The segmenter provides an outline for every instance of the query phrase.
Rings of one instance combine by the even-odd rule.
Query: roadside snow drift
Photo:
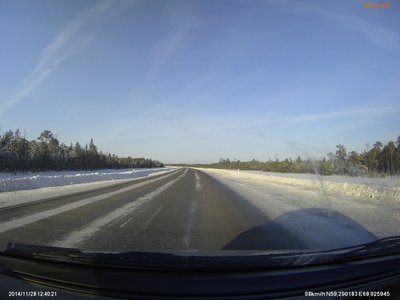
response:
[[[147,176],[152,173],[169,170],[166,168],[153,168],[151,169],[132,169],[110,170],[88,171],[75,171],[45,172],[29,173],[23,174],[23,173],[15,175],[8,173],[0,173],[0,192],[8,192],[12,191],[36,189],[47,187],[51,187],[86,183],[100,181],[104,181],[122,179],[128,179]]]
[[[384,199],[387,201],[398,203],[400,202],[400,178],[371,178],[357,177],[335,176],[327,176],[308,174],[290,174],[274,173],[258,171],[241,171],[214,169],[206,169],[209,171],[230,176],[234,178],[249,179],[254,181],[258,181],[286,185],[305,189],[320,190],[326,194],[337,193],[353,197],[380,199]]]

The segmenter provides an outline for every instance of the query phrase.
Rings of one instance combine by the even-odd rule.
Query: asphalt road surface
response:
[[[0,248],[3,249],[11,241],[31,244],[73,247],[83,250],[102,251],[119,251],[138,250],[149,251],[192,250],[285,249],[300,249],[306,246],[292,234],[273,221],[249,202],[212,177],[198,170],[190,169],[179,169],[169,173],[99,189],[53,198],[0,210]]]

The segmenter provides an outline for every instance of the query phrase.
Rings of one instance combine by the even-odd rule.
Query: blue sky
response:
[[[320,157],[335,149],[336,144],[343,144],[350,150],[364,151],[366,142],[394,140],[400,133],[400,1],[390,1],[391,8],[363,8],[364,1],[285,1],[271,0],[205,1],[106,1],[0,0],[0,130],[21,128],[30,140],[37,138],[43,129],[50,129],[65,144],[77,141],[83,144],[92,138],[101,150],[121,155],[142,156],[167,162],[215,162],[221,157],[244,160],[255,158],[261,160],[277,157]]]

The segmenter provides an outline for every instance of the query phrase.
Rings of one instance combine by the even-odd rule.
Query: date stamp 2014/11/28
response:
[[[9,291],[8,293],[8,297],[33,297],[31,298],[38,297],[57,297],[57,291],[49,291],[45,290],[47,291]]]

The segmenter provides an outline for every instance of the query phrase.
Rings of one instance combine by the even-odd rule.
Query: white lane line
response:
[[[201,185],[199,175],[195,172],[194,171],[195,181],[195,187],[198,192],[202,190],[202,186]]]
[[[185,247],[189,248],[191,245],[191,237],[193,225],[193,220],[194,212],[195,212],[197,208],[198,202],[196,199],[193,199],[191,203],[191,208],[189,213],[189,217],[183,241]]]
[[[86,226],[78,230],[74,231],[63,238],[53,242],[49,244],[53,246],[64,247],[75,247],[79,244],[93,235],[97,232],[104,226],[116,221],[118,219],[120,219],[127,215],[132,213],[145,203],[151,200],[163,192],[172,185],[187,174],[187,168],[185,172],[175,179],[165,184],[157,189],[142,197],[139,197],[137,200],[127,204],[96,220],[90,223]]]
[[[151,216],[151,217],[139,228],[143,231],[147,229],[147,228],[158,214],[159,214],[163,207],[162,204]]]
[[[129,218],[129,219],[119,226],[121,229],[123,227],[130,222],[133,218],[133,216]]]
[[[133,185],[128,187],[122,188],[118,190],[104,194],[92,197],[78,201],[56,208],[37,213],[24,217],[1,223],[0,224],[0,233],[1,233],[20,227],[57,215],[95,202],[109,198],[118,194],[126,192],[146,185],[160,180],[172,175],[170,174]]]
[[[191,205],[189,213],[188,222],[186,227],[185,234],[183,239],[183,243],[187,249],[191,247],[191,237],[192,233],[193,223],[194,214],[196,210],[198,205],[198,200],[196,196],[191,202]],[[197,172],[194,172],[195,180],[195,187],[197,192],[201,192],[202,188],[200,181],[200,178]]]
[[[150,217],[144,224],[140,226],[139,230],[138,230],[132,235],[130,240],[133,241],[137,234],[147,229],[147,228],[158,214],[160,213],[163,207],[162,204]]]

